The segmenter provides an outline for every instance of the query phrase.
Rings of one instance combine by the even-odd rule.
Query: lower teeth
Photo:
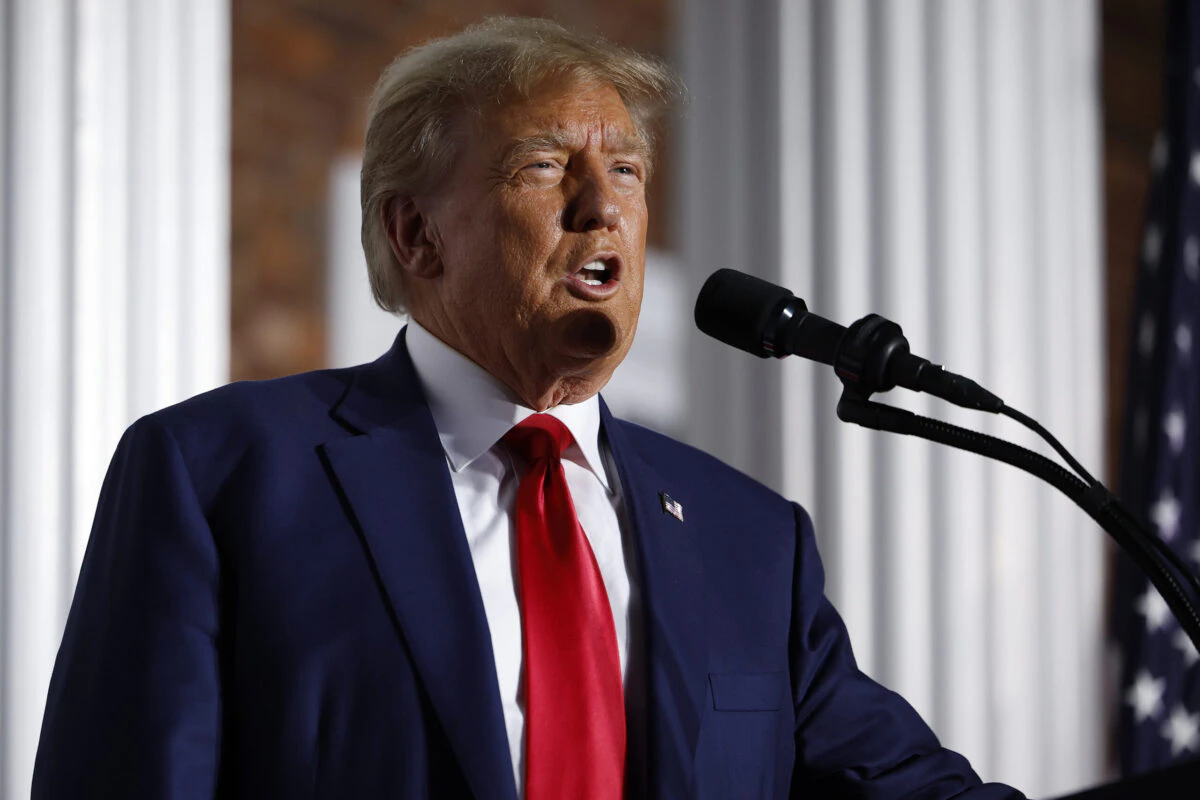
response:
[[[584,283],[591,286],[598,286],[602,285],[602,281],[595,279],[584,279]]]

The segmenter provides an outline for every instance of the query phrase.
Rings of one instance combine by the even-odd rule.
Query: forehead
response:
[[[547,135],[580,144],[593,137],[600,136],[604,148],[623,148],[640,143],[641,137],[618,91],[611,84],[573,81],[544,82],[526,97],[512,96],[492,110],[479,116],[475,137],[489,150],[504,151],[530,138]]]

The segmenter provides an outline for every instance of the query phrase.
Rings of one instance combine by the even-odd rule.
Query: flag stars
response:
[[[1142,669],[1137,675],[1134,682],[1127,691],[1125,698],[1126,704],[1132,706],[1136,722],[1140,723],[1159,715],[1163,705],[1162,698],[1165,687],[1165,679],[1155,678],[1146,669]]]
[[[1136,606],[1138,613],[1145,617],[1148,630],[1152,633],[1157,631],[1165,625],[1170,614],[1170,610],[1166,603],[1155,589],[1151,585],[1138,600]]]
[[[1185,356],[1190,354],[1192,343],[1192,332],[1190,326],[1184,323],[1177,326],[1175,333],[1175,343],[1180,355]]]
[[[1185,272],[1189,280],[1195,282],[1200,279],[1200,242],[1198,242],[1196,236],[1188,236],[1184,244],[1183,253]]]
[[[1181,505],[1169,488],[1164,488],[1162,494],[1150,509],[1150,517],[1155,524],[1161,537],[1166,541],[1170,541],[1176,536],[1181,515]]]
[[[1185,667],[1189,668],[1195,665],[1200,659],[1200,654],[1188,634],[1184,629],[1180,628],[1176,632],[1172,639],[1172,645],[1181,652]]]
[[[1192,751],[1200,749],[1200,714],[1189,714],[1181,704],[1175,708],[1162,728],[1162,734],[1170,741],[1172,756],[1176,757],[1186,751]]]
[[[1161,255],[1163,241],[1162,240],[1162,233],[1157,225],[1150,225],[1147,230],[1142,243],[1142,253],[1143,259],[1147,266],[1153,269],[1158,266]]]
[[[1182,410],[1176,406],[1169,411],[1164,418],[1163,428],[1169,442],[1172,453],[1177,455],[1182,452],[1187,432],[1186,417]]]
[[[1158,131],[1147,154],[1153,182],[1161,200],[1136,241],[1139,305],[1129,330],[1133,355],[1127,423],[1131,449],[1122,467],[1141,479],[1140,509],[1166,552],[1181,566],[1177,581],[1200,566],[1200,513],[1196,510],[1194,450],[1200,443],[1200,424],[1189,418],[1194,400],[1200,329],[1196,309],[1200,288],[1200,235],[1193,206],[1200,195],[1200,140]],[[1153,585],[1143,582],[1127,602],[1133,636],[1124,643],[1129,666],[1118,697],[1125,734],[1130,737],[1135,764],[1146,765],[1160,759],[1200,758],[1200,637],[1195,641],[1175,620],[1171,606]],[[1173,85],[1173,102],[1193,110],[1200,97],[1200,64],[1193,59],[1182,75],[1192,86]]]

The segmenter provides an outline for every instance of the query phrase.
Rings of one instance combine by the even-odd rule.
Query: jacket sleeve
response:
[[[1020,800],[1024,795],[1009,787],[998,784],[983,784],[964,757],[942,747],[931,730],[904,699],[871,680],[856,665],[844,623],[824,593],[824,572],[816,547],[812,523],[806,512],[796,505],[797,541],[790,654],[795,715],[796,760],[791,793],[793,797],[834,797],[861,800],[895,800],[900,797],[927,800]]]
[[[35,765],[32,796],[36,800],[66,798],[211,798],[215,791],[220,743],[221,706],[218,661],[218,554],[182,454],[172,434],[152,416],[135,423],[122,438],[106,477],[51,683]]]

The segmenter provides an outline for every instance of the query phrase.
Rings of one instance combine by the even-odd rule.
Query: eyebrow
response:
[[[568,151],[578,147],[578,139],[563,132],[546,132],[514,140],[504,149],[503,163],[510,164],[521,161],[535,153]],[[623,132],[615,132],[604,137],[613,144],[604,148],[604,152],[641,157],[648,163],[651,155],[649,146],[641,137]]]

